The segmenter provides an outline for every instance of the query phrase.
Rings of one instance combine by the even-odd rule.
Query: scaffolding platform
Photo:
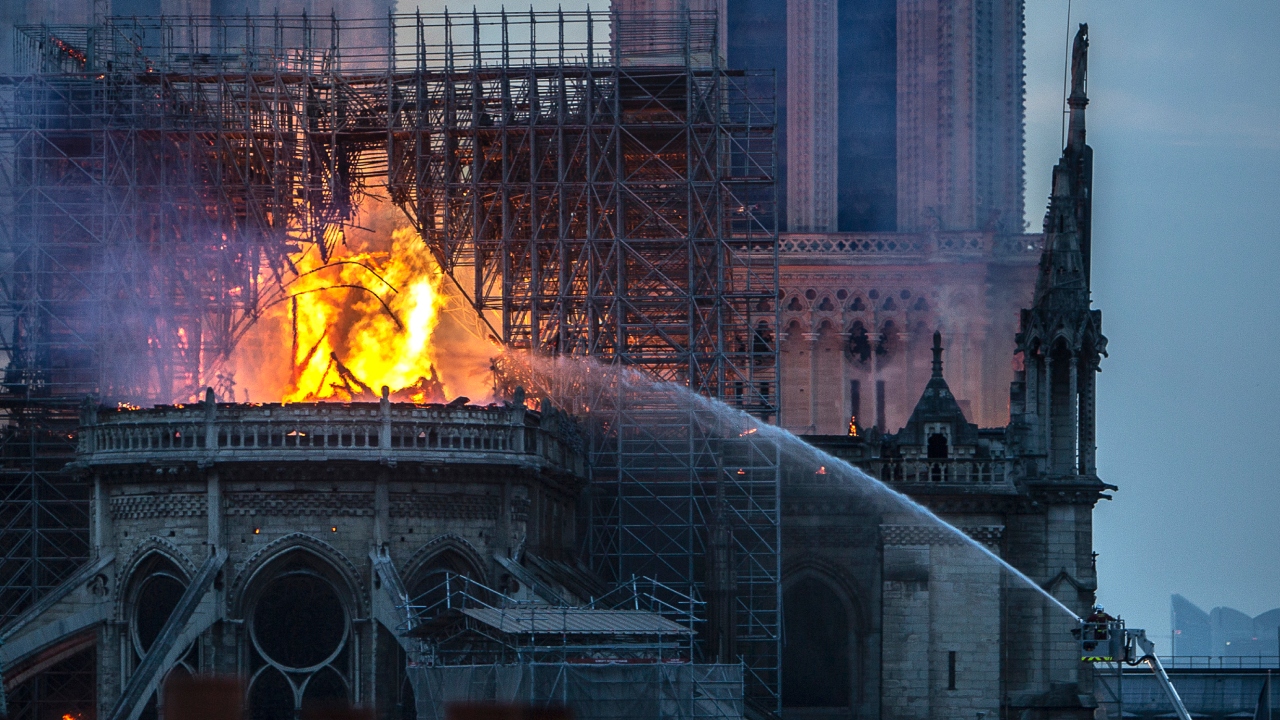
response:
[[[143,405],[184,401],[217,381],[222,363],[265,306],[289,300],[290,255],[309,246],[326,258],[367,195],[377,192],[399,206],[454,283],[505,346],[537,355],[577,356],[636,370],[766,419],[777,415],[777,267],[775,87],[773,75],[724,69],[717,18],[710,13],[624,15],[586,12],[401,14],[366,20],[284,16],[108,18],[93,26],[23,26],[16,31],[18,73],[0,79],[0,353],[8,358],[0,407],[7,417],[0,492],[18,502],[0,530],[0,618],[12,617],[87,556],[87,501],[54,472],[68,458],[75,431],[62,421],[84,396]],[[587,549],[595,572],[618,586],[637,574],[651,576],[702,602],[695,651],[700,659],[743,664],[749,696],[765,710],[779,711],[780,544],[777,450],[759,439],[738,440],[708,414],[618,394],[574,408],[591,415],[592,507]]]

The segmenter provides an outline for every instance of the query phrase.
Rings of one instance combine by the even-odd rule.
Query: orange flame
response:
[[[473,313],[448,292],[447,280],[417,232],[396,221],[390,206],[374,204],[362,213],[359,225],[402,225],[389,231],[348,231],[326,264],[312,248],[291,257],[297,274],[285,283],[285,296],[267,308],[259,322],[240,344],[219,394],[234,396],[238,384],[244,398],[286,401],[375,401],[382,385],[390,388],[393,401],[423,403],[444,402],[451,396],[468,395],[473,399],[489,398],[493,389],[485,386],[492,347],[460,315]],[[459,313],[446,312],[460,304]]]
[[[373,399],[372,384],[383,384],[395,389],[417,387],[409,399],[418,402],[443,402],[443,387],[433,394],[428,376],[435,378],[431,338],[438,324],[442,301],[440,272],[427,259],[427,251],[416,234],[406,228],[393,231],[390,253],[370,252],[351,254],[324,268],[315,261],[298,266],[302,274],[290,289],[292,322],[295,328],[293,378],[282,399],[287,402],[323,399]]]

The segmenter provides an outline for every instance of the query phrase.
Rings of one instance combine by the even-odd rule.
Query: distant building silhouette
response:
[[[1280,607],[1252,617],[1233,608],[1218,607],[1206,612],[1182,596],[1175,593],[1171,599],[1172,637],[1172,654],[1179,656],[1195,655],[1216,656],[1270,656],[1280,654]]]

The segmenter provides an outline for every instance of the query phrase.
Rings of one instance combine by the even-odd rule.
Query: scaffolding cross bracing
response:
[[[24,27],[17,34],[22,75],[7,79],[3,130],[6,216],[6,398],[13,438],[34,436],[20,427],[51,428],[85,395],[139,403],[175,401],[215,381],[220,362],[265,306],[288,298],[289,254],[309,244],[325,255],[367,191],[386,192],[417,228],[439,261],[507,347],[583,357],[632,368],[766,418],[777,414],[774,88],[772,77],[724,70],[713,15],[473,14],[342,20],[276,16],[108,19],[94,27]],[[597,418],[589,543],[597,569],[616,582],[647,574],[706,599],[708,630],[701,646],[709,659],[745,660],[751,695],[772,711],[778,708],[778,459],[775,447],[737,435],[712,414],[617,392],[587,398],[578,408]],[[5,468],[11,485],[37,460],[59,465],[59,458],[27,445]],[[66,419],[54,435],[74,433]]]

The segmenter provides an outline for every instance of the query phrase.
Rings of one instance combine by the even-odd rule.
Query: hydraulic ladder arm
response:
[[[1173,706],[1179,720],[1193,720],[1155,653],[1154,643],[1147,637],[1144,629],[1127,629],[1121,619],[1110,619],[1104,616],[1100,621],[1082,620],[1080,628],[1073,631],[1080,643],[1082,661],[1094,663],[1101,662],[1122,662],[1131,666],[1146,663],[1156,677],[1157,681]]]

